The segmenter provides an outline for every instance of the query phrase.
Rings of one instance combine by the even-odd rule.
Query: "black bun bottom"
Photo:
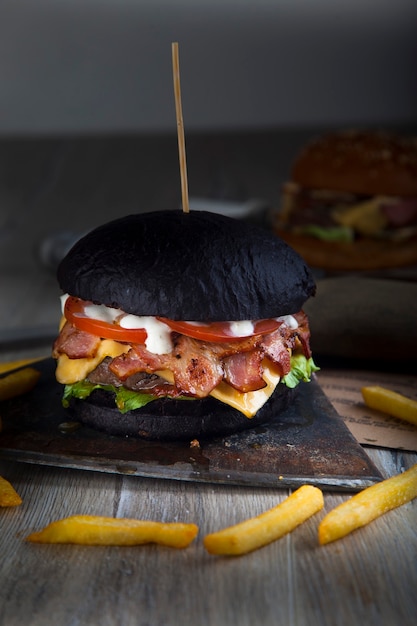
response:
[[[115,407],[113,394],[102,390],[95,390],[87,400],[73,400],[70,407],[76,419],[86,425],[112,435],[127,436],[134,436],[150,440],[181,440],[197,438],[208,438],[227,435],[258,426],[267,422],[284,410],[292,403],[297,390],[288,388],[283,384],[279,384],[268,402],[264,404],[255,416],[249,419],[237,410],[212,398],[206,398],[202,400],[176,400],[162,399],[156,400],[139,409],[123,414]]]

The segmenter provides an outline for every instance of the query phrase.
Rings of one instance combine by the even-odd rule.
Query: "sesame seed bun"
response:
[[[314,140],[303,149],[296,159],[291,170],[291,180],[306,188],[335,190],[364,195],[380,195],[410,197],[417,197],[417,138],[405,137],[389,133],[351,130],[326,135]]]
[[[347,130],[327,134],[313,140],[302,149],[292,164],[289,183],[283,193],[283,205],[275,226],[276,233],[298,252],[310,266],[330,270],[342,271],[357,270],[376,270],[402,267],[417,264],[417,223],[415,218],[401,230],[389,224],[380,232],[370,235],[356,231],[352,241],[331,240],[314,236],[299,225],[323,226],[323,215],[329,227],[333,208],[352,205],[374,199],[383,199],[393,203],[393,211],[397,211],[396,203],[405,202],[413,206],[414,216],[417,210],[417,138],[379,131],[359,130]],[[323,208],[317,200],[309,208],[308,221],[305,216],[306,197],[321,191],[327,193],[330,198],[334,195],[334,206],[327,199],[327,208]],[[318,217],[319,208],[321,212],[321,223]]]

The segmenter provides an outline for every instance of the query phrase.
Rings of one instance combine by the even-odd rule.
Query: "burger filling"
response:
[[[116,404],[121,412],[137,409],[158,398],[199,399],[211,396],[236,408],[248,417],[252,417],[270,397],[279,382],[293,388],[301,381],[309,381],[312,373],[317,370],[312,357],[309,342],[310,333],[307,316],[302,312],[269,320],[203,323],[197,322],[182,322],[147,316],[143,317],[127,314],[120,310],[65,296],[63,300],[63,314],[60,333],[53,347],[53,355],[57,362],[56,379],[65,385],[63,405],[68,405],[70,398],[86,399],[95,389],[104,389],[114,394]]]
[[[407,198],[383,196],[367,196],[322,189],[308,189],[290,181],[284,185],[282,211],[278,219],[278,226],[286,228],[297,234],[302,234],[328,241],[352,241],[360,237],[368,237],[396,241],[405,240],[417,235],[417,198]]]

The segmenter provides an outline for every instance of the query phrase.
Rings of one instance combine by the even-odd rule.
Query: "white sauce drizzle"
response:
[[[171,352],[173,348],[171,337],[171,329],[165,324],[151,316],[138,316],[131,314],[126,314],[123,310],[106,306],[102,304],[90,304],[84,307],[84,314],[88,318],[113,324],[117,321],[121,327],[127,329],[145,329],[147,334],[145,345],[147,350],[155,354],[163,354]],[[61,306],[63,314],[66,300],[69,296],[66,294],[61,297]]]
[[[67,298],[68,300],[69,295],[67,294],[65,294],[60,296],[61,308],[61,312],[63,316],[64,314],[65,305]]]
[[[173,348],[173,344],[171,338],[171,328],[154,317],[150,316],[138,316],[131,314],[126,314],[121,318],[119,323],[122,328],[129,329],[144,328],[147,334],[147,338],[145,341],[145,345],[148,351],[157,354],[165,354],[171,352]]]
[[[289,328],[294,329],[298,328],[298,323],[296,319],[291,315],[282,315],[284,316],[276,317],[277,321],[280,321],[286,324]]]
[[[246,337],[251,335],[254,331],[254,325],[252,321],[248,320],[243,320],[241,321],[233,321],[229,322],[230,335],[236,337]]]
[[[86,316],[90,318],[108,323],[114,323],[117,318],[124,314],[122,310],[105,306],[106,305],[102,305],[91,304],[84,307],[84,312]]]

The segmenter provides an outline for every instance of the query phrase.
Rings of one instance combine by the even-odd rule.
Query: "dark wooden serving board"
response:
[[[295,404],[268,424],[226,437],[197,442],[151,442],[139,438],[111,436],[81,425],[70,432],[63,432],[63,426],[70,418],[61,403],[62,386],[55,382],[53,360],[49,359],[33,365],[41,371],[40,381],[32,392],[3,404],[2,409],[3,430],[0,434],[0,457],[31,463],[150,477],[200,482],[267,487],[295,487],[307,483],[326,489],[357,491],[382,479],[380,473],[351,434],[315,380],[302,384]]]

